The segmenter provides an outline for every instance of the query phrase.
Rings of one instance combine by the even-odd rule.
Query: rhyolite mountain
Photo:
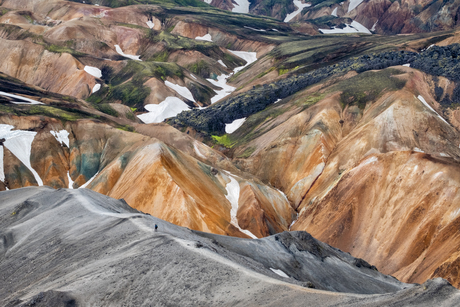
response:
[[[460,156],[460,34],[454,23],[441,27],[434,12],[429,19],[439,26],[430,28],[383,28],[383,19],[366,35],[354,21],[369,29],[372,18],[364,20],[364,8],[376,2],[343,2],[342,7],[357,6],[348,13],[338,9],[334,18],[315,15],[314,8],[334,9],[340,4],[322,3],[306,7],[287,24],[279,7],[265,17],[220,10],[200,1],[85,1],[1,1],[0,12],[0,187],[0,210],[6,210],[1,228],[5,269],[21,252],[48,259],[57,251],[29,252],[37,246],[55,242],[58,251],[75,242],[78,229],[71,230],[66,238],[64,228],[31,241],[29,225],[48,228],[56,224],[52,216],[61,216],[63,225],[70,225],[73,218],[82,217],[90,227],[80,238],[88,251],[102,249],[92,238],[109,236],[124,253],[113,255],[127,280],[141,273],[127,266],[132,253],[149,253],[147,241],[133,247],[128,245],[139,233],[128,234],[94,222],[102,210],[115,219],[142,219],[150,234],[154,223],[181,230],[170,234],[181,240],[204,240],[230,257],[232,267],[254,260],[267,268],[284,271],[296,285],[309,282],[319,289],[360,294],[352,296],[307,291],[271,282],[266,291],[278,287],[296,303],[315,292],[324,304],[430,304],[446,293],[443,304],[458,305],[457,292],[438,276],[459,288]],[[24,285],[40,279],[50,267],[38,272],[26,265],[23,272],[31,272],[30,280],[17,280],[3,293],[12,293],[4,304],[50,303],[61,299],[88,305],[108,294],[107,304],[128,303],[102,286],[88,299],[81,295],[92,283],[80,281],[81,273],[58,272],[33,293]],[[324,248],[349,267],[377,268],[383,274],[343,271],[332,279],[331,274],[344,266],[322,254]],[[266,256],[266,255],[309,250],[316,258],[314,267],[304,263],[309,256],[301,256],[296,260]],[[214,290],[197,300],[195,304],[219,304]],[[222,304],[236,304],[231,296],[241,292],[239,286],[222,296]],[[107,271],[95,255],[87,267]],[[182,264],[183,268],[163,280],[169,283],[192,264]],[[177,296],[177,304],[184,304],[189,290]],[[196,290],[199,284],[187,283],[176,287]],[[249,9],[262,11],[263,1],[251,4]],[[256,294],[251,290],[240,304],[244,305]],[[19,215],[22,206],[37,213]],[[8,282],[27,273],[10,273]],[[68,266],[64,258],[57,259],[57,266]],[[258,264],[247,265],[247,269],[258,272]],[[320,34],[325,26],[334,31],[330,34]],[[116,274],[106,280],[110,283],[121,278]],[[159,253],[174,253],[176,245]],[[373,293],[390,293],[379,296],[359,296]],[[280,241],[284,249],[267,242]],[[144,301],[155,297],[145,293]],[[401,283],[383,275],[395,276]],[[384,16],[386,8],[375,16]],[[351,34],[339,34],[348,28]]]

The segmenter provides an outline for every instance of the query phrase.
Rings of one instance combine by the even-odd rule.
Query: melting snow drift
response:
[[[349,25],[347,24],[345,28],[341,29],[340,28],[326,29],[318,29],[324,34],[336,34],[357,33],[361,33],[372,34],[368,29],[359,23],[355,21],[351,21],[353,22]]]
[[[92,90],[92,93],[94,93],[98,91],[99,89],[100,91],[101,85],[102,84],[95,84]]]
[[[211,98],[211,102],[212,104],[218,101],[232,93],[236,88],[231,86],[227,84],[227,79],[232,75],[226,75],[224,74],[217,77],[217,80],[211,79],[206,79],[214,85],[222,88],[223,89],[215,92],[218,94]],[[257,60],[257,52],[251,52],[239,51],[227,50],[237,56],[243,59],[247,62],[245,66],[238,67],[234,69],[233,74],[234,74],[240,71]]]
[[[238,181],[231,176],[229,174],[228,178],[230,179],[230,181],[226,186],[227,193],[226,197],[229,201],[231,204],[231,224],[238,228],[239,230],[254,239],[258,238],[248,230],[241,229],[238,223],[237,216],[240,188]]]
[[[119,54],[123,56],[134,60],[141,61],[140,58],[140,56],[129,55],[124,53],[119,45],[115,45],[116,51]]]
[[[150,20],[146,22],[147,26],[151,29],[154,27],[154,23]]]
[[[12,131],[14,127],[10,125],[0,124],[0,138],[5,138],[4,146],[10,150],[12,154],[16,156],[32,173],[39,186],[43,186],[43,182],[36,171],[32,167],[30,162],[31,150],[31,146],[35,136],[38,133],[31,131],[16,130]],[[3,169],[3,163],[2,166]]]
[[[212,38],[210,34],[207,34],[203,36],[202,37],[198,36],[194,39],[197,40],[202,41],[206,41],[213,42]]]
[[[19,104],[43,104],[43,103],[27,98],[20,96],[12,94],[7,93],[0,91],[0,95],[17,99],[19,99],[26,102],[14,102],[12,103]]]
[[[84,69],[87,73],[97,78],[101,78],[102,77],[102,73],[101,70],[95,67],[87,66],[85,66]]]
[[[225,125],[225,132],[228,134],[230,134],[234,132],[240,127],[242,126],[246,119],[247,118],[242,118],[240,119],[234,120],[232,123],[228,124]]]
[[[236,3],[233,9],[232,8],[232,12],[241,13],[245,13],[245,14],[249,13],[249,8],[250,4],[248,0],[235,0]]]
[[[50,131],[51,134],[55,137],[58,142],[62,144],[62,143],[66,144],[67,147],[70,148],[70,144],[68,136],[69,136],[69,132],[68,132],[65,130],[60,130],[59,132],[55,131]]]
[[[278,275],[282,277],[289,278],[289,276],[281,270],[272,268],[269,269]]]
[[[350,0],[350,2],[348,8],[348,12],[350,12],[358,6],[364,1],[362,0]]]
[[[297,7],[297,10],[289,14],[285,17],[284,22],[288,22],[290,21],[299,14],[300,14],[303,9],[303,8],[312,6],[308,3],[303,3],[299,0],[293,0],[294,5]]]
[[[427,107],[432,111],[441,119],[442,119],[446,124],[451,125],[431,107],[421,95],[420,94],[417,98]]]
[[[184,86],[182,86],[172,83],[168,81],[165,81],[165,85],[177,92],[180,95],[185,98],[194,102],[195,102],[195,100],[192,94],[188,88]]]
[[[164,101],[159,104],[148,104],[143,107],[150,112],[136,116],[140,119],[146,124],[163,122],[166,119],[175,116],[183,111],[189,110],[189,106],[180,99],[176,97],[167,97]]]

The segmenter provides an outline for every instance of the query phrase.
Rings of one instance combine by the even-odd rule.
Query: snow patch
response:
[[[299,213],[298,214],[297,212],[296,217],[291,223],[288,229],[289,231],[291,229],[294,224],[298,221]]]
[[[248,0],[234,0],[234,2],[236,2],[233,9],[232,8],[232,12],[241,13],[245,13],[245,14],[249,13],[249,8],[250,4]]]
[[[227,134],[231,134],[237,130],[238,128],[242,126],[246,119],[247,118],[240,118],[242,119],[237,119],[233,121],[233,122],[229,124],[225,124],[225,131]]]
[[[69,132],[65,130],[61,130],[59,131],[50,131],[51,134],[55,137],[58,142],[62,145],[62,143],[66,144],[67,147],[70,148],[69,136]]]
[[[226,186],[227,193],[226,197],[227,199],[231,204],[231,224],[238,228],[239,230],[254,239],[258,238],[248,230],[241,229],[238,223],[237,216],[240,188],[238,181],[230,175],[227,177],[231,180],[230,181]]]
[[[410,67],[410,63],[408,63],[406,64],[401,65],[405,67]]]
[[[150,20],[146,22],[147,26],[151,29],[154,27],[154,23]]]
[[[165,81],[165,85],[177,92],[180,95],[185,98],[194,102],[195,102],[195,100],[192,94],[188,88],[184,86],[182,86],[172,83],[168,81]]]
[[[79,189],[82,188],[86,188],[95,178],[99,173],[98,171],[93,177],[89,179],[86,183],[79,187]]]
[[[427,107],[432,111],[441,119],[447,124],[450,125],[447,121],[436,112],[426,101],[420,94],[417,98]]]
[[[441,152],[440,155],[442,157],[449,157],[451,156],[445,153]]]
[[[235,74],[243,69],[256,61],[257,61],[257,53],[255,52],[238,51],[228,50],[228,51],[237,56],[243,59],[247,62],[246,65],[239,67],[235,68],[234,71]]]
[[[273,103],[277,103],[283,99],[278,99]]]
[[[206,79],[211,83],[216,86],[223,89],[215,91],[216,95],[211,98],[211,104],[212,104],[222,99],[232,93],[236,88],[231,86],[227,84],[227,80],[232,74],[228,75],[223,74],[219,76],[218,75],[217,80],[211,79]],[[237,73],[238,72],[254,62],[257,61],[257,53],[255,52],[238,51],[228,50],[228,51],[237,56],[243,59],[247,62],[245,66],[238,67],[234,69],[233,74]]]
[[[101,85],[102,84],[95,84],[92,90],[92,93],[94,93],[98,91],[99,89],[100,91]]]
[[[258,29],[247,26],[244,26],[244,28],[250,29],[250,30],[262,32],[266,32],[267,30],[262,29]]]
[[[227,96],[233,92],[236,88],[231,86],[227,84],[227,79],[232,75],[226,75],[224,74],[217,77],[217,80],[211,79],[207,79],[209,82],[218,87],[222,87],[222,90],[219,90],[215,91],[216,95],[211,98],[211,104],[212,104]]]
[[[143,107],[150,112],[136,116],[140,119],[146,124],[163,122],[166,119],[175,116],[183,111],[189,110],[189,106],[180,99],[176,97],[168,97],[159,104],[148,104]]]
[[[288,22],[290,21],[299,14],[300,14],[304,7],[309,7],[312,5],[309,3],[303,3],[299,0],[293,0],[294,5],[297,7],[297,10],[289,14],[285,17],[284,22]]]
[[[324,34],[338,34],[355,33],[359,33],[372,34],[368,29],[358,22],[356,21],[352,21],[351,25],[346,24],[345,28],[341,29],[335,27],[331,29],[318,29]]]
[[[197,40],[202,41],[206,41],[213,42],[212,38],[210,34],[207,34],[201,37],[198,36],[194,39]]]
[[[191,76],[191,77],[196,80],[197,80],[196,75],[195,77],[192,73]]]
[[[424,151],[416,147],[415,148],[414,146],[413,151],[418,152],[424,153]]]
[[[4,147],[8,148],[11,152],[14,155],[31,171],[33,175],[39,186],[43,186],[43,182],[38,174],[32,167],[30,162],[31,150],[32,143],[37,132],[29,131],[17,130],[11,131],[15,127],[10,125],[0,124],[0,138],[5,138]]]
[[[281,270],[272,268],[269,269],[278,275],[282,277],[289,278],[289,276]]]
[[[95,67],[89,66],[85,66],[84,69],[84,71],[93,76],[97,78],[101,78],[102,77],[102,73],[101,70]]]
[[[207,4],[211,4],[212,0],[204,0]]]
[[[350,2],[348,8],[348,12],[350,12],[358,6],[364,1],[362,0],[350,0]]]
[[[14,102],[12,103],[19,104],[45,104],[37,101],[27,98],[20,96],[12,94],[7,93],[0,91],[0,95],[13,98],[22,100],[27,102]]]
[[[222,60],[218,60],[218,63],[227,68],[228,68]]]
[[[331,14],[333,16],[337,17],[337,13],[338,7],[336,7]]]
[[[125,56],[123,57],[129,58],[133,60],[141,61],[140,58],[140,56],[129,55],[124,53],[119,45],[115,45],[116,51],[116,52],[122,56]]]
[[[373,25],[371,29],[371,31],[375,31],[377,23],[378,23],[378,19]]]
[[[68,189],[69,187],[69,189],[73,189],[73,185],[74,181],[71,179],[69,171],[68,170],[67,174],[69,185]]]

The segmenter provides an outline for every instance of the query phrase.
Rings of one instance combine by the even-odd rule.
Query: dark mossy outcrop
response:
[[[404,51],[396,51],[377,54],[366,55],[346,60],[337,64],[325,67],[306,73],[289,77],[285,79],[258,87],[230,98],[220,103],[213,105],[206,109],[185,111],[180,114],[171,122],[193,127],[197,130],[209,133],[220,134],[224,132],[225,124],[240,118],[247,117],[266,108],[269,105],[279,99],[285,98],[311,85],[319,82],[334,75],[336,76],[347,72],[353,70],[359,73],[374,69],[383,69],[392,66],[405,64],[413,61],[417,55],[416,53]]]

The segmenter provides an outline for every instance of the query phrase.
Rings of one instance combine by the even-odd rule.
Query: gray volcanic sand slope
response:
[[[242,239],[195,232],[163,221],[130,208],[124,201],[110,198],[86,189],[74,190],[30,187],[0,193],[0,306],[32,306],[216,306],[278,306],[288,304],[295,306],[317,305],[326,306],[388,305],[401,306],[413,305],[420,306],[459,306],[460,292],[440,278],[418,286],[401,283],[393,278],[379,273],[369,264],[318,241],[305,232],[284,233],[258,240]],[[270,268],[283,270],[290,278],[278,276]],[[154,224],[159,224],[159,231],[154,230]],[[307,289],[312,283],[317,289]],[[326,289],[340,292],[317,290]]]

